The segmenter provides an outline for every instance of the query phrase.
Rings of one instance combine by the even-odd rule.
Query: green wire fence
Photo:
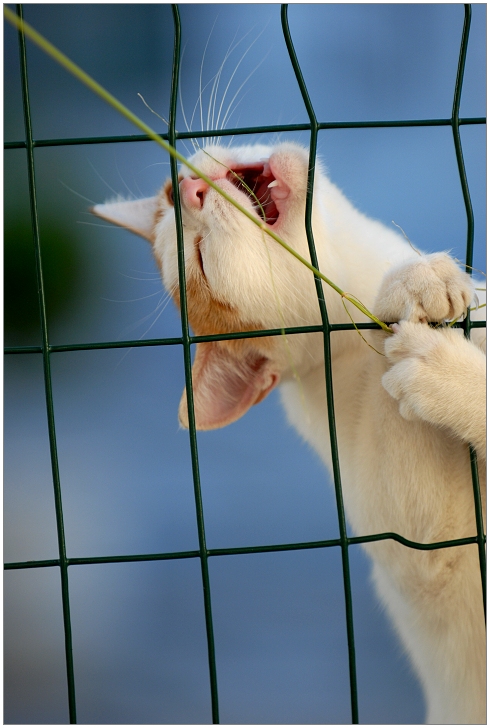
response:
[[[191,364],[191,345],[199,342],[284,334],[281,329],[192,337],[189,332],[186,295],[183,236],[176,159],[170,161],[174,195],[178,247],[182,337],[52,346],[49,340],[37,207],[34,150],[39,147],[149,141],[145,135],[57,139],[34,139],[32,134],[25,38],[19,33],[21,76],[25,132],[25,141],[5,143],[5,149],[26,149],[31,219],[34,242],[42,338],[41,346],[6,347],[5,354],[42,353],[56,517],[59,557],[55,559],[7,563],[4,569],[30,569],[56,566],[60,569],[69,711],[70,723],[76,723],[76,699],[70,611],[69,568],[80,565],[178,559],[200,559],[207,638],[209,673],[213,723],[219,723],[219,697],[208,564],[210,557],[335,547],[341,549],[344,589],[350,683],[352,723],[359,721],[352,594],[349,567],[349,546],[356,544],[392,539],[409,548],[427,550],[478,544],[483,598],[485,607],[485,538],[475,449],[469,448],[475,507],[476,536],[429,544],[413,542],[395,533],[385,533],[366,536],[348,537],[345,518],[335,424],[335,412],[332,386],[330,337],[332,332],[353,329],[355,324],[330,324],[320,278],[315,279],[322,325],[287,328],[286,334],[323,332],[327,404],[340,538],[330,540],[208,550],[200,485],[199,462],[194,415]],[[189,441],[191,453],[199,549],[191,551],[83,558],[69,558],[66,551],[62,501],[62,487],[59,473],[51,373],[51,356],[59,352],[149,346],[177,346],[183,347],[189,422]],[[472,207],[466,175],[459,130],[460,125],[487,123],[485,118],[459,118],[459,111],[471,18],[471,6],[466,4],[451,118],[440,119],[343,122],[321,122],[317,119],[294,48],[289,28],[287,4],[281,7],[282,30],[291,62],[309,119],[309,124],[262,126],[224,130],[181,132],[176,131],[176,116],[181,50],[181,28],[178,6],[173,4],[174,43],[169,125],[168,134],[160,135],[175,147],[177,140],[269,132],[310,131],[309,175],[305,222],[312,266],[318,267],[311,221],[313,184],[319,130],[342,128],[444,126],[451,126],[467,220],[466,264],[468,272],[472,272],[474,226]],[[461,325],[468,337],[472,328],[485,326],[484,322],[471,322],[469,315]],[[358,323],[358,329],[377,329],[376,324]],[[17,13],[22,19],[22,5],[17,5]]]

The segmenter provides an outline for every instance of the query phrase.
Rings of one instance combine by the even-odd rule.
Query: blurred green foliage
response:
[[[6,343],[19,344],[26,341],[39,340],[41,334],[38,290],[33,236],[30,219],[23,211],[6,216],[4,235],[4,319]],[[40,230],[42,267],[48,319],[49,324],[55,324],[58,318],[74,304],[80,289],[80,276],[83,263],[77,239],[66,224],[54,216],[48,216],[41,220]]]

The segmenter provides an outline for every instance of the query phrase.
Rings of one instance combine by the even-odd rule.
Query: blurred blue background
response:
[[[56,427],[68,556],[79,557],[191,550],[198,547],[188,434],[178,429],[176,413],[185,378],[180,346],[56,353],[51,355]],[[221,719],[228,724],[350,723],[350,700],[340,551],[328,549],[211,558],[210,567]],[[149,246],[141,239],[91,218],[86,208],[117,194],[140,197],[153,194],[169,174],[168,157],[151,142],[38,148],[35,153],[41,241],[46,277],[50,343],[59,344],[180,336],[180,316],[166,300]],[[211,716],[201,577],[197,559],[74,567],[69,570],[78,715],[79,723],[211,723]],[[289,7],[291,33],[318,118],[323,121],[449,118],[451,111],[464,12],[461,4],[300,4]],[[320,461],[285,423],[276,392],[239,422],[222,431],[198,434],[207,544],[219,548],[328,539],[339,536],[333,490]],[[389,224],[400,224],[414,244],[427,251],[451,249],[456,257],[465,258],[466,220],[450,126],[425,128],[323,130],[318,150],[333,180],[362,211]],[[279,5],[180,5],[183,35],[182,104],[189,122],[198,97],[201,67],[205,124],[212,80],[226,58],[217,100],[232,112],[226,127],[307,122],[307,118],[282,37]],[[166,127],[138,98],[138,92],[159,115],[168,116],[173,39],[172,13],[169,5],[35,5],[25,5],[25,18],[157,131]],[[5,369],[5,560],[14,561],[58,558],[41,356],[6,356]],[[68,718],[59,573],[56,567],[5,572],[5,723],[66,723]],[[360,712],[362,723],[421,723],[424,718],[423,698],[415,676],[371,590],[368,562],[359,546],[350,548]],[[34,139],[133,134],[134,128],[29,43],[27,53]],[[6,345],[36,345],[41,341],[36,303],[25,151],[9,149],[5,156]],[[475,267],[485,267],[485,126],[460,128],[475,217]],[[460,116],[485,116],[486,5],[474,5]],[[16,31],[5,28],[5,140],[24,139]],[[278,134],[244,137],[243,142],[275,142]],[[307,132],[280,135],[308,144]],[[198,105],[192,128],[202,128]],[[186,130],[180,110],[178,130]]]

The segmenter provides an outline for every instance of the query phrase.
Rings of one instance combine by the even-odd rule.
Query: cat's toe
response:
[[[462,271],[453,259],[444,252],[426,256],[427,265],[430,272],[430,280],[435,286],[434,292],[430,297],[430,302],[426,310],[431,314],[440,316],[434,320],[441,321],[445,319],[451,319],[458,318],[466,313],[468,307],[474,297],[474,288],[470,277]]]
[[[403,385],[402,380],[399,375],[399,371],[392,367],[389,371],[384,374],[382,378],[382,385],[391,397],[396,400],[400,400],[403,395]]]
[[[394,326],[394,334],[386,338],[385,343],[385,355],[390,363],[394,364],[408,357],[420,357],[426,355],[433,347],[438,345],[440,338],[439,332],[426,325],[415,323],[408,321],[402,321]]]
[[[400,414],[405,420],[410,421],[415,421],[420,419],[417,413],[412,407],[410,403],[406,400],[401,400],[399,404],[399,410]]]
[[[454,279],[450,278],[447,282],[447,293],[450,306],[449,314],[448,318],[452,320],[466,314],[467,309],[473,301],[475,293],[472,283],[468,276],[460,271],[461,276]]]
[[[411,421],[420,419],[414,406],[416,399],[413,395],[416,388],[412,384],[417,381],[417,370],[419,366],[418,361],[412,358],[407,358],[392,366],[390,370],[383,375],[382,380],[382,385],[389,395],[398,402],[399,412],[404,419]]]

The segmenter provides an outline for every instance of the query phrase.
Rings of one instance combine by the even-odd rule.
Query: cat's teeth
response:
[[[278,180],[276,179],[275,178],[268,186],[268,188],[272,188],[278,186],[279,184]]]

